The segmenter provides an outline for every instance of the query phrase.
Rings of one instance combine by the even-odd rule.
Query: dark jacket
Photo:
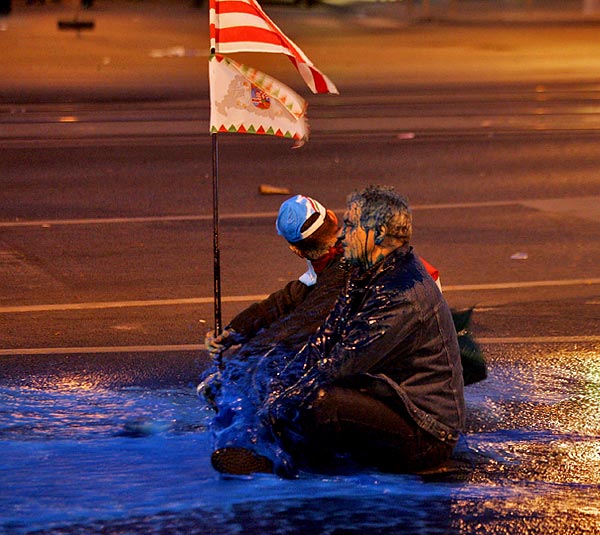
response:
[[[237,358],[246,356],[261,355],[278,346],[278,350],[294,354],[299,351],[328,315],[345,285],[348,274],[348,267],[343,261],[343,255],[339,252],[319,274],[316,283],[311,286],[307,286],[298,280],[290,282],[282,289],[272,294],[265,300],[253,305],[236,316],[228,326],[245,337],[240,341],[248,341],[234,354]]]
[[[391,404],[402,404],[419,426],[441,440],[455,443],[464,424],[465,412],[462,370],[456,332],[449,307],[436,285],[410,247],[403,247],[394,251],[366,272],[355,271],[325,322],[308,343],[273,385],[273,395],[268,397],[262,412],[272,421],[285,418],[313,399],[320,387],[336,383],[355,385]]]
[[[314,286],[307,286],[299,280],[293,280],[286,284],[286,286],[272,293],[264,300],[251,305],[234,317],[225,329],[233,329],[239,337],[238,340],[243,343],[254,337],[261,330],[268,327],[280,318],[285,316],[303,302],[308,294],[314,289]]]

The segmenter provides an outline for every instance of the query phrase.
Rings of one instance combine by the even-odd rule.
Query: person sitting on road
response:
[[[304,195],[297,195],[282,202],[276,224],[278,234],[285,238],[293,252],[307,261],[308,269],[299,279],[291,281],[262,301],[251,305],[233,318],[220,334],[216,335],[212,330],[205,335],[205,346],[212,355],[222,352],[233,345],[244,344],[235,355],[254,354],[271,347],[277,343],[284,343],[295,351],[300,348],[321,323],[331,309],[339,292],[344,284],[347,271],[342,264],[343,252],[338,237],[340,229],[337,217],[334,212],[326,208],[316,200]]]
[[[276,343],[285,341],[288,347],[299,349],[327,315],[344,285],[347,270],[341,264],[343,252],[339,237],[340,228],[337,217],[333,211],[324,207],[319,201],[305,195],[297,195],[282,202],[275,226],[279,235],[286,239],[291,250],[300,257],[306,259],[308,269],[299,279],[291,281],[283,288],[271,294],[265,300],[251,305],[233,318],[220,334],[210,331],[205,335],[205,346],[210,353],[215,355],[234,345],[246,343],[258,336],[252,345],[238,350],[238,356],[245,353],[252,354],[263,344],[269,347]],[[421,258],[429,273],[441,289],[438,270]],[[301,304],[302,308],[292,317],[286,317]],[[305,302],[310,293],[311,299]]]
[[[215,449],[210,459],[216,470],[226,473],[274,472],[291,476],[297,466],[329,470],[340,456],[348,456],[360,465],[396,472],[423,470],[440,464],[450,456],[464,423],[464,404],[462,370],[456,332],[450,310],[441,293],[409,245],[412,229],[412,217],[406,201],[388,188],[371,187],[350,197],[346,213],[343,237],[344,257],[357,266],[325,322],[295,356],[270,354],[277,366],[264,368],[255,378],[260,384],[259,393],[250,405],[262,402],[257,425],[250,427],[243,425],[236,430],[251,434],[245,442],[233,441]],[[224,418],[230,423],[239,408],[230,408]],[[248,393],[239,390],[237,401]],[[264,443],[270,443],[270,448],[261,448]]]
[[[209,425],[215,450],[253,445],[263,458],[279,458],[278,471],[283,475],[292,473],[284,453],[267,437],[263,437],[265,430],[257,417],[257,409],[262,404],[268,377],[284,367],[287,356],[295,355],[327,316],[347,278],[347,271],[338,235],[340,230],[336,215],[313,199],[299,195],[282,203],[277,222],[278,232],[286,238],[294,252],[307,260],[310,269],[298,280],[292,281],[263,301],[252,305],[233,319],[226,328],[222,337],[213,337],[212,333],[207,334],[207,345],[216,357],[213,364],[205,373],[198,389],[216,413]],[[218,358],[220,353],[233,343],[244,343],[223,358]],[[232,470],[236,473],[249,473],[245,466]]]

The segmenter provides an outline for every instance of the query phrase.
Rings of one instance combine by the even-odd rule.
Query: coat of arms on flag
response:
[[[210,129],[212,133],[227,132],[248,133],[274,135],[294,139],[298,146],[308,139],[309,130],[306,118],[307,102],[290,88],[271,77],[255,69],[239,63],[227,57],[217,54],[210,57],[209,70],[211,105]]]

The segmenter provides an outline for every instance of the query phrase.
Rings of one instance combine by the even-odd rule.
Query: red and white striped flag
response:
[[[329,93],[338,94],[338,90],[328,77],[318,70],[298,46],[289,39],[266,14],[256,0],[209,0],[210,24],[210,46],[215,53],[256,52],[282,53],[287,55],[295,66],[306,83],[314,93]]]

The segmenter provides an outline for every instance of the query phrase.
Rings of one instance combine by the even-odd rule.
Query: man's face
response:
[[[344,250],[344,257],[353,264],[362,266],[366,268],[372,265],[373,250],[375,246],[374,233],[373,229],[365,229],[362,225],[360,218],[361,214],[360,206],[356,203],[352,203],[344,214],[344,225],[342,233],[342,243]]]

